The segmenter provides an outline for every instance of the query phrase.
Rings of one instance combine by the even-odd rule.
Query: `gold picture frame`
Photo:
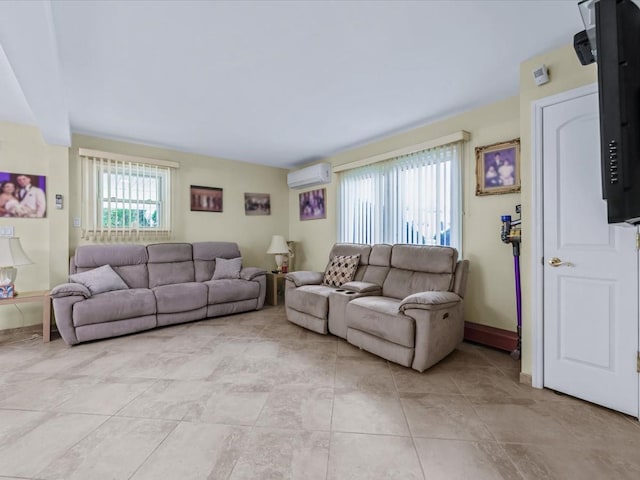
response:
[[[516,193],[521,191],[520,170],[520,139],[518,138],[506,142],[502,142],[475,148],[476,158],[476,195],[479,196],[499,194]]]

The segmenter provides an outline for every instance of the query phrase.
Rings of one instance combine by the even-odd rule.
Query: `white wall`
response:
[[[0,170],[11,172],[47,176],[47,215],[44,219],[0,217],[0,226],[14,226],[15,236],[19,236],[25,253],[33,260],[34,264],[18,267],[16,286],[17,291],[32,291],[49,289],[53,285],[64,282],[67,274],[68,230],[68,205],[62,211],[54,208],[55,194],[62,194],[67,202],[69,197],[68,156],[68,149],[64,147],[56,147],[47,145],[36,127],[0,122]],[[40,304],[28,303],[18,307],[10,306],[0,307],[0,330],[42,323],[42,309]]]

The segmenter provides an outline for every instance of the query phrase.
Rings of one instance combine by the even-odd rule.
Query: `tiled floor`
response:
[[[177,326],[69,348],[59,339],[43,345],[40,338],[0,336],[0,478],[177,480],[194,479],[429,479],[640,479],[640,424],[634,419],[553,392],[535,390],[517,383],[518,367],[508,354],[466,344],[437,366],[422,374],[387,362],[352,347],[336,337],[317,335],[287,322],[281,307],[270,307],[262,311]]]

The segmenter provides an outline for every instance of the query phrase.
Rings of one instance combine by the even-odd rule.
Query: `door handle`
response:
[[[575,266],[570,262],[565,262],[560,259],[557,257],[552,257],[548,262],[550,266],[555,267],[564,266],[571,267]]]

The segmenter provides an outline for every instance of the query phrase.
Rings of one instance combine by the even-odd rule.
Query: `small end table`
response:
[[[277,273],[267,272],[266,277],[267,284],[266,295],[266,303],[270,305],[278,305],[279,301],[279,291],[283,291],[284,285],[284,279],[286,275],[285,273]]]
[[[43,310],[43,342],[50,342],[51,328],[51,299],[49,290],[43,291],[21,292],[11,298],[0,299],[0,306],[33,302],[42,302]]]

